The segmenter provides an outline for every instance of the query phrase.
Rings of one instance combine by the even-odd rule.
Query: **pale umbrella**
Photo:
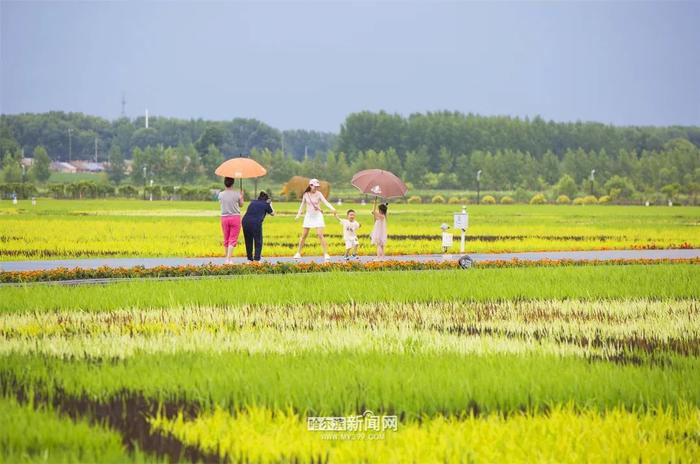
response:
[[[381,197],[386,199],[405,196],[408,189],[401,179],[391,172],[379,169],[368,169],[356,173],[350,183],[364,193],[377,197]]]

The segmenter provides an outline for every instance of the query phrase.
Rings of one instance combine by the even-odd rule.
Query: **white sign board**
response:
[[[464,230],[468,228],[468,214],[466,213],[455,213],[454,216],[454,228]]]
[[[442,246],[448,248],[452,246],[453,242],[453,235],[449,233],[444,232],[442,235]]]

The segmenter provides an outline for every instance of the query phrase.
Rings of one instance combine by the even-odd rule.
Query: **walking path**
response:
[[[487,261],[508,260],[516,259],[526,261],[559,260],[580,260],[587,261],[600,260],[679,259],[700,258],[700,249],[672,249],[670,250],[613,250],[591,251],[556,251],[513,253],[468,254],[475,263]],[[0,272],[9,271],[23,271],[46,270],[61,268],[75,268],[92,269],[104,266],[111,267],[128,268],[138,266],[149,268],[160,266],[172,266],[216,264],[223,264],[224,258],[96,258],[94,259],[44,260],[38,261],[0,261]],[[452,259],[456,260],[462,255],[456,254],[446,256],[434,254],[432,255],[408,255],[386,256],[383,260],[398,261],[439,261]],[[296,260],[290,257],[277,257],[263,258],[263,262],[276,263],[303,262],[324,262],[321,256],[311,256]],[[362,262],[370,262],[378,259],[374,256],[362,256],[357,259]],[[343,256],[336,256],[331,258],[330,262],[344,262]],[[242,258],[234,258],[234,264],[243,264],[246,260]]]

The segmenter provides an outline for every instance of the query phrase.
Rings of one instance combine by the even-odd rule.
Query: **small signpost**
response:
[[[462,213],[454,213],[454,228],[461,230],[460,253],[465,253],[465,234],[468,227],[468,214],[466,211],[466,206],[462,206]]]

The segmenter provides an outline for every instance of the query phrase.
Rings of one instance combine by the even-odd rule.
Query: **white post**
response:
[[[461,230],[460,253],[462,254],[465,252],[465,230],[463,227]],[[462,208],[462,214],[466,214],[466,208],[464,205]]]
[[[148,129],[149,127],[149,116],[148,109],[146,109],[145,112],[145,128]]]
[[[465,253],[465,239],[466,229],[468,226],[468,215],[466,210],[466,206],[463,205],[461,213],[454,213],[454,228],[461,230],[460,253]]]

